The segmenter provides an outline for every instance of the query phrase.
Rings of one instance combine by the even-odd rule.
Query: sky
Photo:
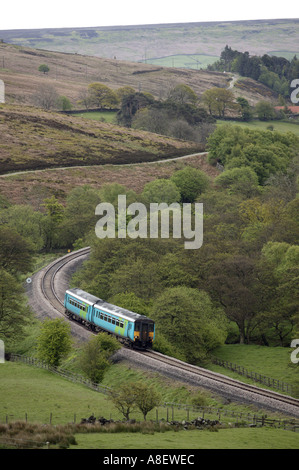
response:
[[[11,29],[26,29],[105,26],[134,25],[218,21],[230,21],[264,19],[299,18],[299,0],[289,0],[285,2],[269,0],[250,0],[245,2],[240,0],[146,0],[96,0],[85,0],[81,2],[74,0],[49,0],[45,2],[38,0],[1,1],[0,10],[0,30]]]

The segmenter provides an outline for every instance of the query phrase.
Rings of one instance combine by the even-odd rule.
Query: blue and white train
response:
[[[65,293],[64,305],[66,314],[69,318],[77,321],[96,332],[104,331],[116,336],[121,342],[127,345],[141,349],[145,349],[151,347],[155,338],[155,325],[154,321],[145,316],[133,312],[106,302],[103,300],[78,288],[68,289]]]

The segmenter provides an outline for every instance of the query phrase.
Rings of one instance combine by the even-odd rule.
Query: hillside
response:
[[[11,105],[0,105],[0,173],[5,173],[9,171],[29,170],[56,167],[81,165],[135,163],[145,161],[152,161],[164,158],[193,153],[202,149],[199,144],[177,140],[163,136],[142,131],[124,128],[82,118],[44,111],[31,107]]]
[[[6,102],[33,104],[34,95],[41,84],[52,85],[58,94],[66,96],[71,100],[72,104],[76,106],[82,92],[87,89],[88,85],[93,82],[101,82],[113,89],[125,86],[131,86],[137,91],[148,92],[161,99],[166,98],[168,90],[178,84],[183,83],[190,86],[199,97],[206,90],[212,86],[227,87],[230,78],[223,73],[158,67],[146,64],[141,64],[110,59],[58,52],[52,52],[0,43],[0,78],[5,82]],[[47,64],[50,69],[48,75],[37,71],[41,64]]]
[[[77,28],[43,29],[25,30],[0,30],[0,36],[5,42],[48,50],[90,55],[114,59],[157,63],[157,58],[160,65],[167,65],[166,60],[170,66],[193,68],[203,67],[217,59],[226,44],[241,51],[247,51],[251,54],[262,55],[266,53],[274,53],[288,57],[299,53],[299,40],[298,19],[277,19],[273,20],[263,20],[191,23],[150,25]]]

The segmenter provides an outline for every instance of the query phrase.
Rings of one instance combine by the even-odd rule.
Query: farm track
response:
[[[269,390],[250,385],[217,373],[181,361],[154,351],[134,351],[132,353],[144,363],[145,356],[154,362],[178,371],[188,373],[200,380],[206,380],[214,382],[217,386],[221,390],[227,387],[236,392],[244,395],[248,394],[271,401],[271,408],[277,407],[277,411],[286,406],[294,410],[290,414],[299,418],[299,400],[292,397]],[[44,271],[41,281],[41,288],[42,294],[50,303],[55,310],[64,315],[64,311],[63,302],[56,291],[55,286],[55,278],[59,272],[71,262],[81,257],[85,257],[90,253],[90,248],[86,247],[73,253],[66,255],[50,264]]]

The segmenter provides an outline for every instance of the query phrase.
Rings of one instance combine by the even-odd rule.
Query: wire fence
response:
[[[269,377],[256,372],[251,371],[244,367],[230,362],[225,360],[220,359],[214,356],[213,355],[212,360],[213,364],[219,365],[234,372],[238,373],[238,374],[251,379],[256,382],[263,384],[271,388],[282,391],[287,393],[292,394],[292,385],[280,380]]]
[[[186,404],[165,402],[151,412],[151,418],[157,422],[161,421],[172,422],[179,420],[185,422],[189,422],[199,417],[216,420],[224,424],[231,424],[238,426],[244,424],[250,426],[268,426],[286,429],[299,432],[299,420],[293,419],[271,419],[266,415],[253,414],[245,412],[237,412],[231,409],[202,406],[197,406],[193,404]],[[50,366],[43,361],[33,357],[12,354],[9,360],[20,362],[47,370],[75,383],[82,384],[96,391],[107,395],[112,388],[91,382],[83,376],[60,368]],[[28,422],[32,420],[32,416],[26,412],[22,415],[10,414],[0,415],[0,422],[7,423],[17,420],[24,420]],[[52,412],[47,412],[43,418],[39,417],[45,424],[57,424],[54,416]],[[75,412],[67,422],[75,424],[79,423],[82,417],[78,417]]]

